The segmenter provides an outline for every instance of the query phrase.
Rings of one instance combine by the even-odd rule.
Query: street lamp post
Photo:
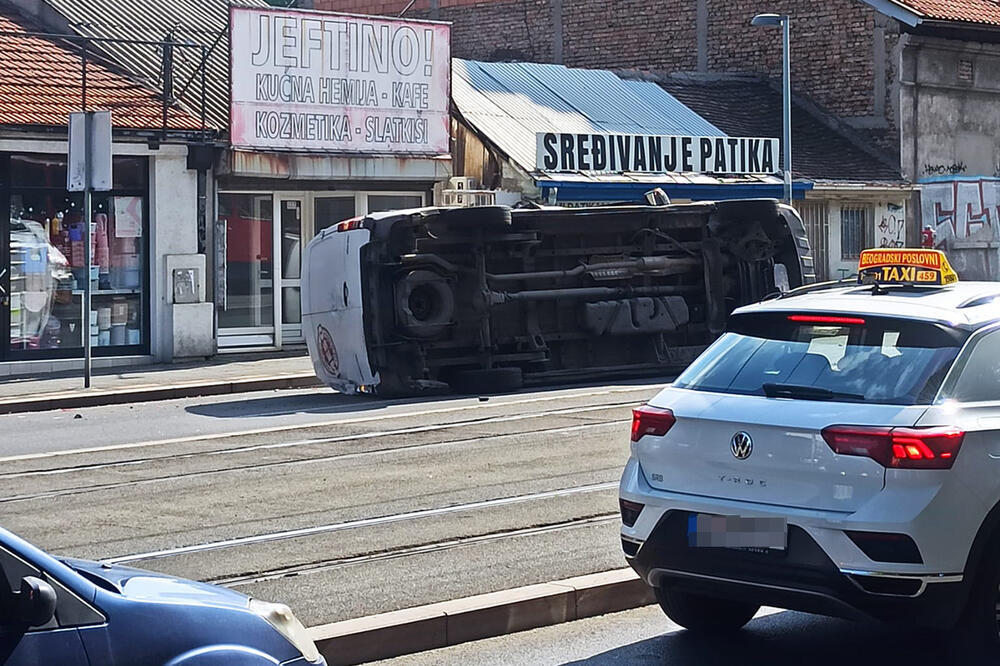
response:
[[[751,26],[779,27],[783,28],[783,141],[784,163],[784,191],[786,204],[791,205],[792,201],[791,143],[791,94],[790,71],[790,19],[789,15],[767,14],[759,14],[752,19]]]

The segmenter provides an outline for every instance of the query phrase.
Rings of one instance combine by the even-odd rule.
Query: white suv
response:
[[[735,311],[724,334],[673,383],[634,413],[630,458],[621,479],[622,545],[629,564],[655,589],[662,608],[675,622],[694,630],[741,628],[762,604],[848,618],[878,618],[969,629],[976,642],[1000,653],[1000,283],[962,283],[935,287],[817,286]]]

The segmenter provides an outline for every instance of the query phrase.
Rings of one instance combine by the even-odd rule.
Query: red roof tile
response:
[[[1000,25],[1000,3],[996,0],[896,0],[901,5],[927,19],[977,23],[981,24]]]
[[[80,54],[70,47],[39,37],[0,35],[0,125],[66,126],[71,112],[82,110],[82,67]],[[87,110],[111,110],[115,128],[132,129],[161,129],[163,124],[162,103],[154,92],[99,64],[87,63]],[[166,127],[175,130],[197,130],[201,128],[200,120],[179,108],[170,108]],[[25,33],[39,31],[19,17],[0,11],[0,33]]]

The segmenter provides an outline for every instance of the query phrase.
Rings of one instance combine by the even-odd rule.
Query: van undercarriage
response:
[[[517,389],[520,385],[663,373],[683,368],[723,331],[727,315],[738,306],[757,301],[776,291],[787,275],[787,288],[813,282],[813,266],[803,224],[794,211],[770,199],[679,205],[509,209],[501,207],[429,209],[364,221],[372,237],[360,254],[365,334],[370,362],[380,376],[379,393],[408,394],[437,389],[470,392]]]

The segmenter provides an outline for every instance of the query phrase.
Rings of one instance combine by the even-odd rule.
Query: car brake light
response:
[[[335,228],[339,232],[354,230],[362,227],[363,217],[357,217],[338,223]]]
[[[951,469],[964,438],[964,431],[953,427],[932,427],[928,428],[849,426],[836,425],[825,428],[822,432],[823,438],[834,452],[838,454],[869,457],[888,468],[913,469]]]
[[[838,316],[814,315],[789,315],[788,320],[792,322],[799,323],[829,324],[852,325],[865,325],[866,321],[862,318]]]
[[[631,441],[636,442],[645,435],[664,436],[674,424],[676,420],[671,410],[646,405],[633,410],[633,416],[631,436]]]

